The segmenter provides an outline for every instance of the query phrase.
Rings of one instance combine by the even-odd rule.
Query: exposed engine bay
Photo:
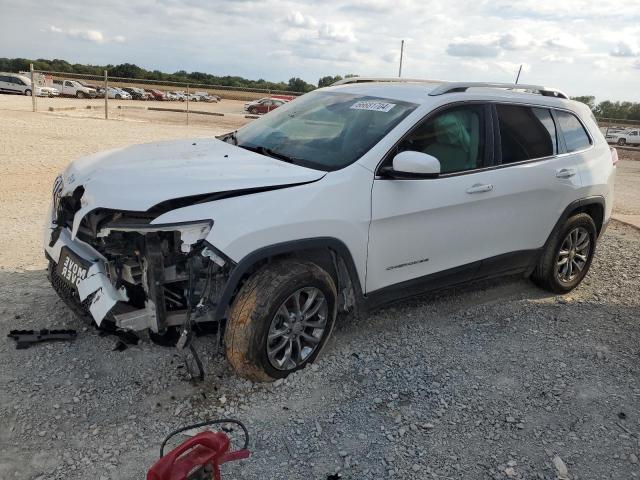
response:
[[[212,225],[213,221],[189,222],[173,225],[150,224],[157,214],[146,212],[120,212],[104,209],[96,209],[83,218],[73,243],[86,246],[96,254],[93,262],[87,262],[87,255],[63,247],[49,272],[52,282],[61,296],[65,297],[90,313],[99,326],[106,316],[120,328],[138,331],[147,329],[162,335],[170,327],[196,322],[213,321],[215,307],[233,263],[204,241]],[[60,198],[53,206],[56,216],[49,246],[54,247],[68,236],[84,190],[80,186],[72,195]]]

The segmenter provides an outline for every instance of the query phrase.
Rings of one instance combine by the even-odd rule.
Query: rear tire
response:
[[[234,301],[229,314],[225,331],[226,358],[238,374],[254,381],[266,382],[285,377],[314,361],[331,334],[337,311],[337,296],[335,283],[328,273],[312,262],[291,259],[274,262],[266,265],[252,275],[242,287]]]
[[[620,138],[617,142],[618,145],[620,146],[624,146],[626,143],[626,139],[624,138]]]
[[[581,213],[573,216],[566,220],[563,225],[556,229],[552,234],[544,250],[532,275],[532,280],[540,287],[551,292],[562,294],[569,292],[579,285],[589,270],[595,251],[597,236],[597,232],[594,220],[587,214]]]

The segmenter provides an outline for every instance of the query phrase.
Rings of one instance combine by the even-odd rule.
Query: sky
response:
[[[600,0],[394,0],[328,0],[312,2],[277,0],[59,0],[47,3],[41,0],[0,0],[0,57],[57,58],[79,63],[102,64],[134,63],[146,69],[173,72],[183,70],[285,82],[294,75],[316,85],[320,76],[352,73],[369,76],[397,76],[401,40],[405,40],[403,77],[477,81],[514,82],[519,65],[523,65],[520,82],[559,88],[570,95],[594,95],[599,99],[640,101],[640,0],[628,0],[614,4]]]

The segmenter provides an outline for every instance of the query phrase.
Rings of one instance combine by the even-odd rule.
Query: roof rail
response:
[[[414,79],[394,77],[350,77],[338,81],[333,83],[331,86],[341,85],[354,83],[377,82],[416,83],[444,83],[444,80],[426,79]]]
[[[500,83],[480,82],[446,82],[429,92],[430,97],[448,93],[463,92],[470,88],[499,88],[511,90],[526,90],[536,92],[544,96],[568,99],[569,97],[560,90],[537,85]]]

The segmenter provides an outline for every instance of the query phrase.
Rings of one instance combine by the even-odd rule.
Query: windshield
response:
[[[297,164],[325,171],[337,170],[353,163],[369,150],[415,108],[415,104],[395,100],[351,94],[330,92],[314,92],[305,95],[273,111],[269,115],[238,130],[235,135],[227,136],[225,140],[235,143],[241,147]]]

